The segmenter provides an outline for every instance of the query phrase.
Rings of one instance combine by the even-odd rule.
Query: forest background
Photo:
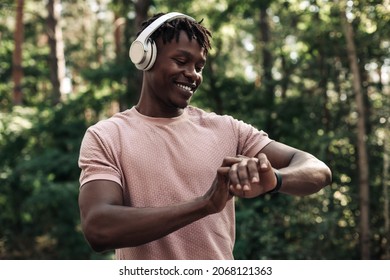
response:
[[[329,165],[333,172],[333,183],[312,196],[296,197],[279,194],[254,199],[237,201],[237,238],[234,254],[237,259],[390,259],[389,163],[390,145],[390,1],[263,0],[196,0],[190,1],[110,0],[0,0],[0,259],[112,259],[112,252],[97,254],[89,248],[81,232],[77,199],[79,186],[78,179],[80,171],[77,164],[80,143],[87,127],[135,104],[140,90],[141,73],[129,61],[128,50],[141,22],[154,13],[176,11],[188,14],[204,23],[213,33],[213,44],[204,73],[204,84],[193,99],[191,104],[222,114],[230,114],[268,132],[272,138],[312,153]]]

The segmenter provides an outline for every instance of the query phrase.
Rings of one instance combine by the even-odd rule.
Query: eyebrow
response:
[[[191,53],[185,50],[180,49],[176,50],[182,55],[186,56],[188,58],[194,58],[194,55]],[[200,60],[200,62],[205,63],[206,61],[206,60],[203,56]]]

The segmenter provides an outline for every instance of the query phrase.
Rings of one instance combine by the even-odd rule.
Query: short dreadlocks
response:
[[[154,41],[161,36],[164,44],[171,42],[175,37],[176,43],[179,39],[180,31],[184,31],[187,35],[190,40],[195,39],[198,43],[204,50],[206,55],[211,48],[211,44],[210,39],[212,37],[211,32],[202,25],[203,18],[200,22],[197,22],[187,18],[177,18],[163,24],[156,30],[153,33],[150,37]],[[148,26],[159,17],[165,15],[163,13],[156,14],[148,20],[142,23],[141,29],[138,33],[137,36]]]

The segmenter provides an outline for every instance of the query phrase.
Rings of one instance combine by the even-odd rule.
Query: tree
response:
[[[50,79],[52,86],[52,104],[56,104],[60,102],[62,94],[64,94],[64,81],[66,73],[64,50],[64,44],[62,35],[62,31],[60,23],[61,15],[61,0],[49,0],[47,6],[48,11],[47,26],[47,32],[50,50],[49,62],[50,74]]]
[[[275,86],[272,74],[272,70],[274,63],[272,54],[271,49],[272,49],[271,40],[270,19],[269,19],[267,11],[272,1],[272,0],[262,1],[260,7],[260,15],[259,28],[261,36],[259,45],[262,46],[262,67],[263,71],[262,78],[264,92],[265,98],[267,104],[272,107],[275,101],[274,99]]]
[[[13,103],[16,105],[21,105],[23,100],[22,89],[23,68],[22,67],[22,49],[24,33],[23,14],[24,4],[24,0],[17,0],[16,13],[15,27],[14,38],[14,44],[15,44],[13,56],[13,67],[12,74],[14,86],[13,91]]]
[[[363,94],[361,84],[362,84],[358,64],[358,60],[356,48],[354,40],[354,33],[352,24],[347,20],[345,8],[341,10],[342,23],[343,25],[349,64],[352,77],[353,91],[355,96],[356,108],[358,116],[357,121],[357,142],[358,158],[359,180],[359,186],[360,218],[361,240],[361,259],[370,259],[370,232],[369,205],[370,199],[369,194],[369,168],[368,163],[366,141],[367,137],[366,130],[366,118]]]
[[[133,28],[133,36],[140,29],[142,22],[148,18],[148,12],[152,2],[151,0],[139,0],[135,1],[134,0],[135,18]],[[136,73],[128,77],[128,83],[129,87],[126,93],[132,97],[130,101],[132,104],[124,104],[127,106],[135,104],[141,91],[142,83],[142,74],[139,70]],[[135,84],[135,87],[130,85]]]
[[[383,149],[384,153],[383,160],[383,191],[384,205],[383,209],[384,227],[384,232],[385,230],[384,236],[383,243],[384,259],[390,259],[390,247],[387,243],[390,238],[390,216],[389,199],[390,177],[390,172],[389,174],[390,166],[390,143],[389,139],[390,135],[390,127],[389,122],[384,132],[383,143]]]

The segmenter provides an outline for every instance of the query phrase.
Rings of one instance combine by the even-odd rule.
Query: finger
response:
[[[269,162],[267,157],[264,153],[260,153],[258,156],[259,164],[259,171],[262,172],[266,171],[270,168],[271,168],[270,162]]]
[[[238,174],[238,163],[234,164],[230,167],[229,173],[230,187],[236,190],[241,190],[240,180]]]
[[[243,159],[249,160],[253,160],[257,163],[258,163],[258,159],[255,157],[250,158],[246,156],[241,155],[237,155],[238,158]]]
[[[217,169],[217,173],[221,175],[226,176],[229,174],[230,169],[231,168],[222,166]]]
[[[229,178],[228,176],[230,168],[228,167],[219,167],[217,171],[217,180],[220,191],[225,192],[225,190],[228,196],[227,200],[231,199],[233,194],[230,193],[229,186]]]
[[[233,184],[230,184],[229,189],[229,193],[234,196],[245,197],[245,191],[241,188],[243,187],[236,188],[238,187],[231,185]]]
[[[258,163],[258,159],[256,158],[252,158],[248,160],[247,165],[248,172],[250,183],[250,184],[254,183],[258,183],[259,181]]]
[[[237,174],[238,172],[239,183],[244,191],[249,191],[250,189],[250,178],[248,169],[248,165],[249,161],[247,160],[242,160],[238,165],[238,169]]]
[[[247,166],[249,174],[249,177],[250,183],[257,183],[259,182],[258,165],[259,160],[256,157],[250,158],[247,157],[242,155],[238,155],[238,158],[241,158],[247,162]]]
[[[230,167],[234,164],[238,163],[243,160],[242,159],[237,157],[225,157],[223,160],[222,165],[220,166],[226,167]]]
[[[221,183],[222,183],[227,186],[229,183],[229,176],[228,176],[230,168],[228,167],[219,167],[217,170],[217,174],[218,182]]]

